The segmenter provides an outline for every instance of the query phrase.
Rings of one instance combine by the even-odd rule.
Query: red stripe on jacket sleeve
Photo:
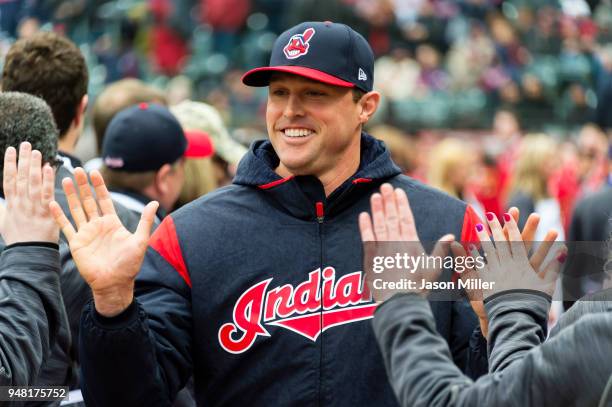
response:
[[[187,270],[179,243],[174,222],[171,216],[167,216],[155,231],[150,240],[149,245],[175,269],[191,289],[192,284]]]
[[[461,233],[461,242],[467,250],[467,244],[472,243],[479,247],[479,239],[475,228],[478,223],[483,223],[472,207],[473,206],[468,205],[465,212],[464,216],[463,225]]]

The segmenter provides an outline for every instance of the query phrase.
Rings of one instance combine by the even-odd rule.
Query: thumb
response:
[[[450,245],[455,239],[454,235],[448,234],[440,238],[436,244],[430,256],[437,257],[444,257],[448,253]]]
[[[565,262],[567,258],[567,248],[564,244],[556,253],[555,258],[549,262],[547,266],[543,270],[538,273],[538,275],[542,280],[546,282],[551,283],[555,282],[559,275],[561,267]]]
[[[141,218],[137,227],[135,234],[141,242],[148,242],[149,237],[151,232],[152,226],[155,220],[156,212],[160,204],[156,201],[152,201],[147,204],[142,213]]]

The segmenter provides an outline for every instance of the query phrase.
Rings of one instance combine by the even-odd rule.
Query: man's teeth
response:
[[[314,132],[313,131],[308,129],[284,129],[284,134],[289,137],[304,137],[309,135]]]

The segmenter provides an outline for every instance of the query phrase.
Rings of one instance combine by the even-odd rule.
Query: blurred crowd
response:
[[[376,54],[376,86],[385,98],[376,120],[412,131],[428,128],[486,128],[491,125],[494,113],[501,106],[517,110],[525,129],[566,134],[593,120],[603,126],[609,125],[611,119],[597,109],[598,101],[611,97],[605,93],[612,80],[612,5],[610,0],[539,0],[535,1],[515,0],[304,0],[294,1],[270,0],[119,0],[2,0],[0,6],[0,56],[14,38],[29,35],[41,26],[64,32],[82,48],[91,70],[90,94],[95,96],[106,84],[125,77],[137,77],[169,89],[171,99],[194,98],[208,100],[222,112],[231,128],[240,129],[239,135],[247,142],[263,131],[260,119],[266,94],[242,87],[236,79],[245,69],[266,63],[273,41],[280,32],[299,21],[328,20],[346,23],[365,35]]]
[[[609,108],[612,88],[612,1],[500,0],[303,0],[299,1],[259,0],[206,1],[186,0],[131,0],[111,1],[95,0],[0,1],[0,56],[4,55],[16,38],[29,36],[40,29],[61,32],[77,43],[88,64],[90,106],[110,84],[124,78],[141,78],[169,106],[189,100],[204,100],[219,112],[225,140],[236,140],[247,146],[252,140],[266,137],[263,117],[267,90],[243,86],[239,78],[246,68],[266,64],[273,41],[285,28],[303,20],[330,20],[347,23],[365,35],[377,56],[375,86],[383,95],[383,103],[369,130],[386,141],[404,172],[472,203],[482,215],[486,210],[500,215],[511,204],[522,206],[527,213],[539,209],[554,214],[552,223],[567,233],[576,200],[608,183],[608,141],[605,131],[612,126]],[[229,183],[243,148],[218,147],[216,180],[203,182],[209,186]],[[77,155],[87,160],[99,155],[104,128],[97,126],[94,110],[92,125],[77,148]]]

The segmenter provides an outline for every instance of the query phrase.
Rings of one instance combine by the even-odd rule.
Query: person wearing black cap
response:
[[[81,325],[80,350],[85,401],[92,405],[169,405],[193,371],[198,405],[397,405],[369,322],[377,305],[365,297],[362,284],[362,250],[356,216],[369,207],[370,197],[384,181],[408,192],[421,241],[434,242],[450,232],[463,241],[477,241],[475,227],[480,221],[468,205],[402,175],[383,143],[362,131],[376,110],[381,96],[373,90],[373,52],[364,38],[346,25],[327,22],[306,22],[289,29],[275,40],[269,67],[257,68],[244,75],[243,82],[251,86],[270,86],[266,117],[269,139],[255,142],[241,161],[232,185],[212,192],[166,217],[154,233],[145,252],[146,235],[129,235],[108,209],[103,221],[92,208],[89,194],[82,197],[85,214],[77,196],[71,195],[71,210],[89,217],[75,230],[56,206],[55,218],[79,249],[73,252],[80,270],[92,288],[94,299],[84,310]],[[449,345],[455,364],[474,376],[487,370],[486,343],[478,328],[478,320],[467,301],[432,301],[437,328]],[[101,207],[108,205],[100,178],[93,180],[102,197]],[[443,279],[451,279],[451,271],[446,269]],[[90,239],[94,229],[99,237]]]
[[[161,203],[157,212],[157,220],[161,221],[177,200],[184,181],[184,156],[187,151],[187,139],[179,123],[166,107],[155,104],[142,103],[127,108],[118,113],[111,121],[105,133],[102,151],[102,158],[104,165],[101,172],[111,192],[112,199],[140,215],[148,202],[155,200]]]

